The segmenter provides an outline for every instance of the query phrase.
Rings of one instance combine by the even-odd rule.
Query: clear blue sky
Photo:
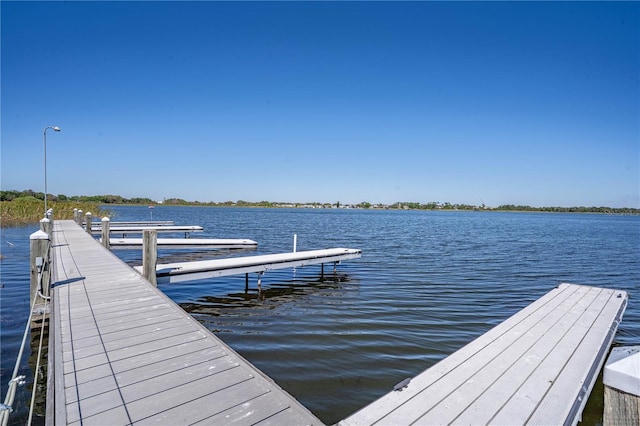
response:
[[[640,3],[512,2],[233,2],[1,2],[2,189],[44,191],[42,129],[49,124],[62,127],[62,133],[47,132],[48,193],[72,195],[117,194],[127,197],[176,198],[203,201],[234,201],[357,202],[433,201],[495,206],[508,203],[533,205],[640,207]]]

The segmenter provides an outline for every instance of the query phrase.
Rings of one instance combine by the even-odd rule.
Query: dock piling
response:
[[[51,238],[52,229],[53,225],[52,221],[48,218],[46,217],[40,220],[40,230],[44,232]]]
[[[107,217],[103,217],[101,220],[102,225],[101,230],[102,245],[108,250],[110,250],[110,219]]]
[[[85,229],[87,233],[91,234],[92,232],[92,214],[91,212],[87,212],[85,215],[86,219],[85,220]]]
[[[157,232],[154,230],[143,230],[143,264],[142,268],[143,272],[143,277],[149,281],[152,284],[157,287],[156,267],[157,259]]]
[[[613,348],[604,368],[603,380],[605,388],[603,422],[603,426],[628,426],[640,424],[640,346]]]
[[[38,304],[38,309],[34,303],[36,298],[40,296],[49,297],[49,287],[51,271],[49,263],[50,237],[46,232],[39,230],[30,235],[30,306],[33,306],[35,310],[43,311],[46,307],[46,302],[44,299],[42,304]]]

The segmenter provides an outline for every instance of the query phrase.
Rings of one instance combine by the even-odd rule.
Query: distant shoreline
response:
[[[216,203],[211,202],[207,203],[191,203],[190,202],[173,204],[165,203],[155,203],[149,205],[155,207],[207,207],[230,208],[264,208],[283,209],[287,208],[298,209],[329,209],[352,210],[390,210],[413,211],[420,211],[467,212],[471,211],[482,212],[508,212],[531,213],[561,213],[594,214],[625,216],[633,216],[640,215],[640,209],[628,208],[603,208],[597,207],[592,209],[587,207],[530,207],[527,209],[511,209],[491,208],[487,207],[483,208],[478,207],[472,208],[424,208],[398,207],[394,205],[390,205],[385,207],[360,207],[356,205],[341,205],[339,208],[334,205],[314,206],[301,203],[273,203],[270,205],[266,205],[258,203],[234,204]],[[135,207],[146,206],[147,203],[140,204],[128,203],[114,203],[112,204],[102,204],[106,209],[109,205],[126,207],[128,206]],[[606,209],[605,211],[599,209]]]
[[[96,206],[104,206],[104,210],[108,210],[108,206],[146,206],[152,207],[171,206],[182,206],[266,208],[339,209],[386,210],[464,211],[493,212],[533,212],[556,213],[592,213],[610,215],[640,215],[640,208],[597,206],[578,206],[566,207],[558,206],[536,207],[525,205],[505,204],[489,208],[485,204],[475,205],[445,202],[430,202],[426,203],[401,201],[390,204],[363,202],[355,204],[309,202],[305,203],[261,201],[255,202],[241,200],[220,202],[211,202],[189,201],[178,198],[169,198],[162,201],[156,201],[146,197],[128,198],[116,195],[69,196],[48,194],[47,199],[52,205],[58,203],[58,210],[66,210],[55,215],[58,219],[70,215],[74,205],[87,211],[88,206],[97,211]],[[42,216],[44,204],[44,196],[43,192],[10,190],[0,192],[1,221],[0,226],[9,226],[37,222]]]

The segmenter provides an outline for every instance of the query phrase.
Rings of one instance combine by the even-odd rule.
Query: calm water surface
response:
[[[327,423],[336,422],[390,391],[396,383],[418,374],[563,282],[583,284],[627,290],[632,297],[614,342],[618,345],[640,345],[640,304],[635,300],[640,291],[640,217],[576,214],[278,209],[260,209],[185,207],[157,207],[152,211],[146,207],[110,207],[116,220],[150,220],[173,220],[179,225],[203,225],[206,231],[193,237],[248,238],[260,243],[255,251],[159,251],[159,262],[276,253],[292,250],[294,232],[298,237],[298,250],[344,247],[362,249],[362,258],[341,263],[335,274],[328,264],[322,281],[319,266],[268,272],[263,278],[264,293],[260,298],[255,291],[244,294],[244,276],[176,284],[160,285],[160,289]],[[28,279],[28,237],[37,227],[2,229],[2,394],[12,371],[29,308]],[[589,404],[585,424],[596,424],[601,418],[601,395],[596,393]],[[141,264],[141,253],[136,250],[120,250],[115,252],[130,264]],[[26,385],[19,395],[24,406],[31,392]],[[33,377],[27,359],[21,372]],[[250,285],[255,288],[257,278],[254,274]]]

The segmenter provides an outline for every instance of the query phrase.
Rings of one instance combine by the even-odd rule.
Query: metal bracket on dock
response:
[[[14,383],[20,386],[24,385],[26,383],[25,379],[26,377],[25,375],[21,375],[12,379],[7,383],[12,384]]]
[[[336,274],[337,272],[337,267],[341,262],[340,260],[332,262],[334,266],[333,269],[333,273]],[[324,281],[324,263],[322,263],[321,266],[321,281]]]
[[[262,271],[258,272],[258,279],[257,283],[258,291],[261,292],[261,281],[265,271]],[[248,293],[249,289],[249,274],[247,273],[245,273],[245,293]]]
[[[258,272],[258,280],[257,284],[258,288],[258,291],[261,292],[261,284],[262,276],[264,275],[264,271],[260,271],[262,272]]]

